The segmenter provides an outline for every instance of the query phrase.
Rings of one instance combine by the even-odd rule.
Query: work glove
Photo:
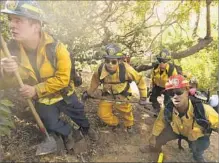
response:
[[[142,97],[141,99],[140,97],[139,104],[142,105],[146,105],[147,103],[146,97]]]
[[[80,75],[76,75],[78,76],[75,76],[73,80],[74,80],[74,83],[75,87],[80,87],[78,86],[82,85],[82,79]]]
[[[86,90],[85,93],[84,91],[81,97],[81,99],[84,103],[89,97],[91,97],[87,92]]]

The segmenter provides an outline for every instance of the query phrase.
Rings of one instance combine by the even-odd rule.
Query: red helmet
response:
[[[189,82],[181,75],[173,75],[172,77],[171,75],[168,81],[165,85],[165,90],[173,89],[182,88],[189,87]]]

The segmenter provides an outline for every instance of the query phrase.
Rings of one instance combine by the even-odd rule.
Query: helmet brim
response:
[[[119,56],[109,55],[104,55],[104,58],[115,59],[120,59],[124,56]]]
[[[1,13],[5,14],[16,15],[28,18],[36,20],[41,21],[45,23],[46,23],[45,19],[39,19],[39,16],[38,18],[36,17],[26,15],[20,12],[8,10],[9,9],[4,9],[0,11]]]
[[[172,59],[161,58],[163,57],[157,57],[157,61],[161,63],[162,62],[164,62],[165,63],[170,61]]]

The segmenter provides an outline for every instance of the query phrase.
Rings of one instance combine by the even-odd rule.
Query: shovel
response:
[[[122,103],[128,103],[139,104],[140,105],[138,101],[130,101],[126,100],[128,101],[122,100],[113,100],[105,98],[99,97],[95,97],[91,96],[88,98],[95,100],[104,100],[109,102]],[[143,105],[145,109],[144,110],[145,112],[154,117],[157,117],[157,114],[159,114],[152,111],[149,109],[146,109],[149,107],[150,108],[150,103],[145,104],[147,105]]]
[[[57,145],[55,140],[54,137],[50,136],[47,131],[36,110],[31,100],[32,99],[27,99],[27,102],[36,121],[39,127],[41,132],[43,132],[46,136],[46,140],[42,143],[37,146],[36,156],[37,155],[43,155],[55,152],[57,151]],[[5,42],[1,34],[0,36],[0,40],[4,53],[6,54],[8,58],[11,58],[11,55]],[[18,71],[14,72],[14,73],[17,79],[20,86],[20,87],[24,86],[24,84],[22,80]]]

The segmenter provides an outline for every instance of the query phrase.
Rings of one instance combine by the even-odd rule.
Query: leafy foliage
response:
[[[152,58],[159,53],[162,48],[166,48],[171,52],[177,52],[188,49],[197,43],[199,38],[204,38],[206,33],[206,1],[149,1],[145,0],[137,1],[69,1],[64,0],[60,1],[38,1],[46,12],[49,20],[47,24],[43,28],[67,45],[69,50],[74,54],[80,63],[87,61],[89,65],[97,60],[101,60],[104,53],[102,46],[110,42],[116,42],[120,44],[123,51],[133,57],[133,64],[147,64],[153,60],[145,61],[142,54],[150,53]],[[202,88],[210,88],[213,90],[217,90],[217,74],[218,64],[217,53],[218,19],[217,15],[218,11],[217,7],[218,1],[212,1],[211,6],[211,19],[212,35],[214,40],[211,45],[191,56],[173,61],[182,65],[184,71],[191,71],[199,80],[199,86]],[[0,20],[5,22],[1,26],[4,36],[9,38],[7,22],[5,23],[6,17],[0,14]],[[84,67],[85,63],[81,64],[77,63],[79,67]],[[199,13],[200,18],[197,19]],[[194,32],[196,35],[194,39]]]
[[[9,135],[10,133],[11,128],[14,128],[15,127],[13,122],[11,118],[11,114],[10,107],[11,107],[15,106],[8,100],[0,100],[0,136],[2,136]]]

